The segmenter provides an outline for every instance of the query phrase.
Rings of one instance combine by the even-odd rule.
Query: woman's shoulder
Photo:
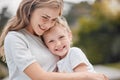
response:
[[[23,40],[24,39],[25,41],[25,38],[24,33],[20,30],[18,31],[9,31],[6,36],[5,39],[6,40],[10,41],[11,39],[13,41],[18,39],[22,39]]]
[[[8,36],[13,37],[24,37],[25,34],[23,29],[16,31],[9,31],[7,35],[6,36],[6,37],[10,37]]]
[[[12,47],[10,46],[15,47],[17,46],[15,45],[20,45],[21,44],[27,46],[28,46],[29,42],[26,38],[23,32],[19,31],[9,31],[5,38],[4,43],[5,46]]]

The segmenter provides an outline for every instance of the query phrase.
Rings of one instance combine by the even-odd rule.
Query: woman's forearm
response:
[[[63,73],[49,72],[45,72],[44,76],[44,80],[86,80],[90,80],[90,78],[88,79],[88,77],[86,73]]]
[[[34,63],[27,67],[24,71],[32,80],[109,80],[106,78],[105,77],[103,74],[92,73],[88,72],[79,72],[69,73],[65,73],[51,72],[46,72],[41,68],[39,64],[35,62],[36,63]]]
[[[86,72],[81,72],[67,73],[61,73],[49,72],[45,72],[45,76],[47,76],[43,79],[46,80],[108,80],[108,78],[103,74],[96,73]]]

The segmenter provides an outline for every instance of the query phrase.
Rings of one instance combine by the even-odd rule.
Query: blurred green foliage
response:
[[[118,69],[120,69],[120,62],[117,63],[107,64],[104,65],[106,66]]]
[[[0,80],[8,75],[8,70],[5,63],[3,61],[2,62],[0,58]]]
[[[11,14],[7,12],[7,7],[3,7],[1,12],[0,15],[0,35],[3,28],[7,22],[11,15]],[[0,80],[8,75],[8,72],[7,65],[3,60],[1,54],[0,55]]]
[[[8,11],[7,13],[7,7],[3,7],[1,12],[0,15],[0,34],[2,30],[5,25],[10,17],[11,17],[11,15]]]
[[[86,9],[86,5],[90,5],[86,3],[81,3],[76,5],[79,5],[79,9],[83,12],[80,12],[81,14],[75,16],[79,17],[77,19],[77,31],[74,31],[73,36],[77,34],[76,40],[74,40],[74,42],[73,46],[75,46],[79,47],[84,51],[91,63],[96,64],[115,62],[120,61],[120,28],[120,16],[119,12],[116,16],[110,15],[110,13],[106,13],[104,8],[100,6],[103,6],[101,2],[97,2],[97,0],[91,7],[87,8]],[[69,22],[69,18],[74,19],[70,14],[67,17],[67,18]],[[78,8],[75,7],[77,6],[74,6],[70,13],[71,13],[72,16],[72,11]],[[81,9],[80,5],[82,5],[83,8]],[[76,12],[78,14],[77,11],[73,11]]]

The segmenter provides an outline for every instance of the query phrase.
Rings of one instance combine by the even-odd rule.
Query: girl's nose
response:
[[[56,41],[56,46],[60,46],[61,44],[61,42],[60,41]]]

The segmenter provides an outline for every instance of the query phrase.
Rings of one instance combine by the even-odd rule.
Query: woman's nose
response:
[[[55,23],[53,23],[50,21],[49,21],[45,23],[44,26],[46,29],[47,30],[52,27],[53,27]]]

